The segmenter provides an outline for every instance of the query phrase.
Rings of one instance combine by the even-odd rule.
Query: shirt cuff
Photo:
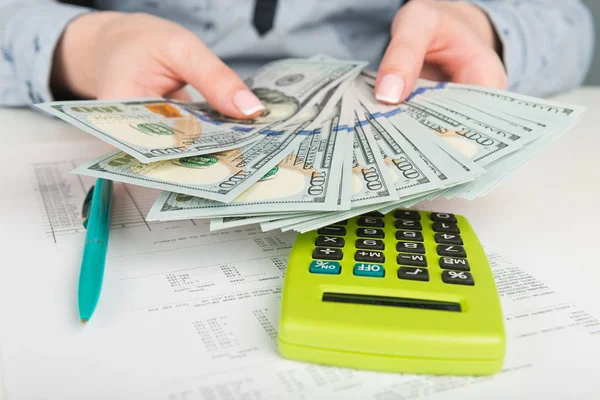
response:
[[[518,91],[518,77],[522,76],[524,70],[525,58],[523,48],[523,43],[519,26],[514,10],[507,10],[506,3],[492,2],[483,0],[466,0],[469,2],[481,8],[487,15],[499,39],[502,49],[502,60],[507,74],[508,84],[508,90]]]
[[[65,28],[72,19],[93,10],[87,8],[56,3],[52,2],[47,4],[15,5],[11,16],[6,25],[2,40],[2,51],[4,56],[13,66],[13,71],[19,87],[18,91],[30,99],[31,103],[39,103],[53,100],[50,82],[54,50]],[[2,10],[6,12],[10,10]]]

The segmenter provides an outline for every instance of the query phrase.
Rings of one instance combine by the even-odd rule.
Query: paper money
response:
[[[145,163],[196,155],[208,154],[240,147],[259,138],[264,132],[268,133],[280,123],[301,123],[315,118],[321,111],[319,97],[342,82],[352,78],[365,66],[365,62],[343,61],[283,60],[268,64],[246,79],[246,83],[265,106],[265,111],[259,116],[251,120],[239,120],[224,116],[214,110],[206,103],[193,103],[169,101],[160,98],[113,101],[85,101],[53,102],[38,104],[38,108],[60,118],[109,143]]]
[[[374,98],[376,72],[364,70],[364,62],[334,60],[324,54],[307,59],[290,59],[268,64],[245,81],[266,104],[266,113],[251,121],[240,121],[219,115],[205,103],[188,103],[156,98],[105,101],[81,101],[48,103],[39,107],[116,146],[117,150],[80,165],[74,172],[162,190],[147,216],[147,220],[209,219],[212,231],[258,224],[262,230],[273,230],[305,232],[371,211],[386,213],[398,207],[409,208],[438,197],[472,199],[486,194],[521,168],[531,157],[554,141],[576,124],[584,111],[582,107],[484,87],[419,79],[415,90],[400,105],[384,105]]]
[[[208,155],[194,156],[151,163],[142,163],[129,154],[116,150],[81,165],[74,170],[75,173],[166,190],[226,203],[230,202],[251,186],[261,179],[265,180],[272,175],[282,157],[304,138],[293,131],[282,131],[264,136],[259,140],[241,148]]]
[[[278,212],[284,210],[309,211],[329,211],[337,209],[339,189],[347,130],[339,125],[339,116],[324,123],[322,127],[299,141],[294,142],[295,148],[290,151],[278,165],[272,168],[269,173],[256,182],[252,187],[239,195],[229,204],[202,199],[178,203],[176,209],[173,205],[172,196],[166,196],[164,205],[156,205],[147,218],[162,220],[175,213],[180,217],[187,215],[201,216],[228,215],[238,215],[240,211],[261,213],[265,211]]]

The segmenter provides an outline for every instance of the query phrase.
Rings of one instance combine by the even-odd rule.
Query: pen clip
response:
[[[94,190],[94,186],[92,186],[89,190],[84,200],[84,202],[82,208],[82,215],[81,213],[83,226],[87,229],[87,226],[90,209],[91,202],[93,195]]]

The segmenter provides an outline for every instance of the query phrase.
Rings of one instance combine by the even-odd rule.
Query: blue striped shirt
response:
[[[376,68],[388,43],[391,23],[403,0],[278,0],[271,26],[266,32],[254,22],[255,2],[244,0],[186,0],[172,1],[140,0],[95,0],[92,9],[46,0],[4,0],[0,8],[0,106],[19,106],[52,100],[50,75],[54,48],[66,25],[78,15],[96,10],[111,10],[125,12],[145,12],[174,21],[195,33],[209,48],[242,76],[270,60],[287,57],[307,57],[322,52],[336,58],[368,60],[371,68]],[[504,63],[508,77],[509,90],[532,95],[543,96],[570,89],[582,83],[589,70],[594,50],[594,23],[589,8],[580,0],[468,0],[486,11],[502,43]]]

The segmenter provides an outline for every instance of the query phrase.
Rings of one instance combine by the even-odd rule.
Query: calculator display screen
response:
[[[361,304],[398,307],[414,308],[461,312],[461,307],[460,303],[410,298],[356,294],[325,292],[322,297],[322,301]]]

